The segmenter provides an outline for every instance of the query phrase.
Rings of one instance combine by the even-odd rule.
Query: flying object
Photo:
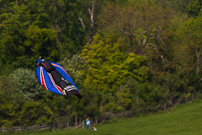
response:
[[[70,77],[66,70],[60,65],[56,63],[46,60],[42,59],[41,56],[40,57],[36,59],[37,68],[36,71],[36,76],[39,82],[43,87],[49,91],[57,94],[62,95],[66,98],[68,98],[68,96],[73,95],[77,96],[80,100],[82,98],[81,93],[80,95],[79,90]]]

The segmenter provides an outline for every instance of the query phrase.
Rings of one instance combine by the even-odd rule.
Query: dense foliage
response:
[[[28,126],[34,124],[45,122],[48,124],[53,123],[57,123],[58,119],[62,118],[67,121],[74,120],[76,125],[77,119],[81,120],[87,117],[93,118],[97,121],[105,120],[116,115],[132,116],[152,111],[163,110],[172,105],[178,104],[194,98],[201,93],[202,51],[202,46],[201,42],[202,32],[201,0],[103,0],[4,0],[0,0],[0,100],[0,126],[15,126],[19,125]],[[80,100],[73,96],[66,99],[60,96],[47,91],[38,83],[35,74],[36,65],[34,60],[39,56],[60,64],[65,68],[81,92],[84,97]]]

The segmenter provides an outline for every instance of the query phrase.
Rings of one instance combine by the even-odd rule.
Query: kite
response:
[[[39,82],[43,87],[49,91],[57,94],[62,95],[66,98],[71,95],[75,95],[80,99],[82,98],[81,93],[80,95],[79,90],[70,77],[66,70],[60,65],[56,63],[48,61],[48,60],[41,59],[41,57],[40,57],[38,58],[37,58],[36,62],[38,66],[36,70],[36,76]]]

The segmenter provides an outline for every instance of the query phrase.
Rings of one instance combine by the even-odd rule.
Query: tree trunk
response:
[[[52,131],[54,131],[55,121],[55,119],[52,125],[52,129],[51,127]]]
[[[173,105],[172,100],[171,98],[169,101],[169,102],[172,106]]]
[[[84,129],[85,125],[84,121],[83,119],[83,124],[82,126]]]
[[[199,68],[200,62],[200,55],[198,51],[197,50],[196,48],[196,53],[197,63],[197,67],[196,74],[197,76],[200,70],[200,66]]]
[[[69,118],[67,118],[67,128],[69,128]]]
[[[63,130],[63,120],[61,123],[61,130]]]
[[[94,30],[94,12],[95,0],[93,0],[92,9],[90,9],[92,10],[88,9],[91,17],[90,20],[91,18],[91,33],[89,41],[90,45],[93,40]]]
[[[191,96],[191,99],[193,102],[194,98],[194,91]]]
[[[168,104],[164,103],[164,111],[168,110],[167,109],[167,105]]]
[[[75,114],[75,128],[78,124],[77,123],[77,114]]]
[[[10,132],[10,134],[13,134],[13,127],[11,127]]]
[[[97,125],[98,121],[97,116],[95,116],[95,122]]]

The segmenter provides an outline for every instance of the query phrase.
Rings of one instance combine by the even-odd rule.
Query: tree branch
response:
[[[91,17],[91,25],[90,23],[91,27],[91,34],[89,42],[91,45],[92,40],[93,42],[94,28],[94,10],[95,0],[93,0],[92,9],[93,10],[88,9],[89,13]]]
[[[80,21],[84,29],[85,29],[85,24],[84,26],[83,19],[81,18],[79,18]]]
[[[153,48],[157,51],[156,52],[160,53],[158,50],[157,46],[156,45],[152,43],[148,43],[145,48],[146,49],[149,45],[155,47]],[[163,61],[167,61],[163,56],[161,53],[160,56]]]

